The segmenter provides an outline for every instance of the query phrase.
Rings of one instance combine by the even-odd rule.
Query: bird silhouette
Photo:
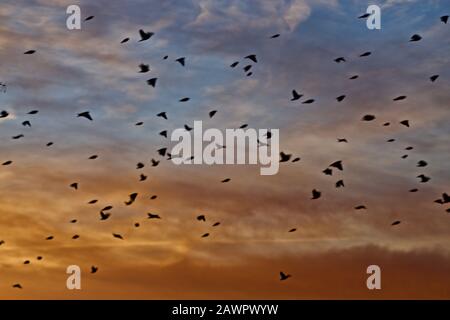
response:
[[[449,17],[449,15],[445,15],[440,17],[440,21],[444,23],[445,24],[447,24]]]
[[[83,117],[91,121],[93,121],[93,118],[91,116],[89,111],[84,112],[80,113],[76,116],[79,117]]]
[[[209,236],[211,234],[208,233],[203,234],[201,237],[204,238]]]
[[[89,273],[94,274],[98,271],[98,267],[94,266],[91,266],[91,272]]]
[[[362,205],[357,205],[359,206],[355,206],[356,211],[357,210],[360,210],[367,209],[366,206]]]
[[[415,33],[412,37],[411,35],[410,42],[416,42],[421,40],[422,38],[420,35],[416,34]]]
[[[280,158],[279,162],[287,162],[291,159],[292,155],[293,154],[285,154],[284,152],[280,152]]]
[[[425,174],[421,174],[416,177],[420,179],[420,183],[425,183],[429,181],[430,180],[432,179],[430,177],[423,175]]]
[[[208,113],[210,119],[211,118],[217,113],[217,110],[213,110]]]
[[[280,281],[284,281],[291,277],[293,277],[289,274],[285,274],[284,272],[281,272],[279,273],[280,277]]]
[[[229,178],[225,178],[227,179],[224,179],[220,182],[222,183],[226,183],[232,180]]]
[[[391,225],[393,226],[398,225],[402,222],[401,221],[397,221],[399,220],[392,222]]]
[[[337,161],[336,161],[329,165],[329,167],[337,168],[338,170],[342,171],[343,169],[343,165],[341,160]]]
[[[312,198],[311,198],[312,200],[319,199],[321,196],[321,192],[315,189],[313,189],[312,192]]]
[[[129,200],[125,202],[124,203],[128,206],[134,203],[138,195],[138,193],[131,193],[129,196]]]
[[[418,160],[417,167],[424,167],[428,165],[428,163],[424,160],[420,160],[419,162]]]
[[[150,71],[150,68],[148,64],[139,64],[139,71],[137,72],[142,73],[146,73]]]
[[[89,16],[85,18],[84,21],[88,21],[93,19],[95,17],[93,16]]]
[[[78,190],[78,183],[75,182],[75,183],[70,184],[70,187],[76,190]]]
[[[205,215],[201,215],[197,216],[197,220],[199,221],[202,221],[206,222],[206,218]]]
[[[368,115],[370,114],[363,116],[362,121],[372,121],[376,119],[377,118],[373,115]]]
[[[149,219],[161,219],[161,218],[158,214],[148,213],[147,212],[148,218]]]
[[[35,53],[37,51],[35,50],[29,50],[23,53],[26,55],[30,55]]]
[[[127,42],[131,39],[128,37],[124,38],[123,41],[122,39],[120,43],[122,44]]]
[[[430,77],[430,81],[433,82],[435,82],[439,77],[439,75],[434,75]]]
[[[337,64],[338,63],[346,62],[346,59],[343,57],[339,57],[334,60]]]
[[[366,57],[371,55],[371,52],[365,52],[361,54],[360,53],[359,57]]]
[[[166,113],[167,112],[161,112],[156,115],[159,117],[161,117],[165,119],[166,121],[168,119]]]
[[[235,68],[239,63],[238,61],[234,62],[230,65],[231,68]]]
[[[153,87],[154,89],[156,85],[156,83],[158,78],[152,78],[147,80],[147,84]]]
[[[180,65],[185,66],[185,59],[187,58],[183,57],[181,57],[175,60],[175,61],[179,63]]]
[[[346,95],[340,95],[342,96],[339,96],[335,99],[339,102],[341,102],[345,99]]]
[[[369,17],[372,15],[370,13],[366,13],[364,14],[359,16],[358,19],[364,19]]]
[[[190,100],[190,98],[189,97],[186,97],[182,98],[178,101],[181,102],[186,102]]]
[[[146,41],[147,40],[151,38],[154,34],[153,32],[145,32],[144,30],[140,29],[139,32],[139,34],[141,38],[138,42]]]
[[[257,58],[255,54],[251,54],[247,56],[246,55],[245,59],[248,59],[254,62],[255,63],[259,62],[257,60]]]
[[[396,97],[392,100],[395,101],[399,101],[404,100],[408,97],[403,95],[401,96]]]
[[[123,238],[122,235],[115,233],[112,234],[114,238],[117,238],[123,240],[125,239]]]
[[[296,90],[292,90],[292,94],[293,98],[292,96],[291,101],[295,101],[300,99],[303,95],[298,93]]]
[[[335,186],[336,188],[345,187],[344,182],[343,180],[340,180],[336,182]]]

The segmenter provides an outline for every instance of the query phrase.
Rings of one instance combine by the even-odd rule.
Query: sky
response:
[[[8,86],[5,93],[0,92],[0,108],[10,115],[0,120],[0,162],[13,161],[12,165],[0,166],[0,256],[0,299],[450,299],[450,215],[446,206],[433,202],[450,189],[449,113],[450,95],[450,26],[439,21],[441,16],[450,14],[449,1],[382,0],[369,2],[381,6],[381,30],[368,30],[365,20],[356,18],[367,11],[368,2],[356,0],[145,1],[3,0],[0,5],[0,81]],[[302,158],[297,162],[281,163],[278,175],[261,176],[256,165],[176,165],[159,157],[157,150],[172,144],[158,133],[163,130],[171,131],[198,120],[207,128],[228,129],[246,124],[253,129],[280,129],[280,151]],[[66,29],[66,7],[79,4],[82,17],[95,16],[92,20],[82,22],[81,30]],[[82,269],[81,290],[66,289],[66,267],[77,264]],[[381,268],[382,290],[367,290],[367,266],[376,264]],[[243,72],[249,53],[258,56],[250,77]],[[340,159],[345,169],[326,176],[322,171]],[[99,221],[100,210],[108,205],[113,206],[109,220]],[[155,32],[149,40],[140,43],[138,29]],[[140,195],[130,207],[123,204],[134,191]],[[76,117],[85,110],[90,112],[94,121]],[[141,62],[150,65],[149,73],[138,73]],[[291,101],[293,89],[304,95],[299,101]],[[311,200],[312,189],[321,190],[321,199]],[[373,122],[360,121],[366,113],[377,116]],[[155,89],[147,85],[146,79],[158,77]],[[279,281],[279,271],[292,275],[287,281]],[[419,183],[419,173],[432,178],[428,183]],[[162,219],[147,219],[147,212],[159,214]],[[422,41],[410,42],[412,34],[421,34]],[[336,180],[344,180],[345,188],[335,188]],[[162,160],[157,167],[151,167],[151,158]],[[174,60],[186,56],[185,67]],[[427,161],[427,167],[416,167],[419,160]],[[345,57],[346,63],[335,63],[336,57]],[[125,240],[114,238],[111,233],[120,233]],[[342,103],[335,100],[339,95],[347,95]],[[218,110],[213,118],[207,117],[210,110]],[[138,162],[146,164],[142,170],[135,169]],[[306,99],[315,99],[313,104],[301,104]],[[165,110],[168,120],[156,115]],[[354,210],[357,205],[365,205],[367,210]],[[97,273],[90,274],[91,266],[99,267]],[[434,83],[428,79],[438,73],[439,77]],[[337,138],[346,138],[349,143],[338,143]],[[23,55],[28,49],[37,51],[31,55]],[[203,213],[207,222],[195,219]],[[190,97],[189,102],[178,102],[182,97]],[[139,182],[141,172],[149,179]],[[408,119],[409,128],[398,122]],[[78,181],[78,190],[68,187]],[[392,101],[403,94],[406,100]],[[370,57],[358,57],[369,50]],[[21,125],[27,119],[32,127]],[[96,153],[98,160],[87,159]],[[22,289],[11,287],[20,282]],[[24,138],[10,139],[22,133]]]

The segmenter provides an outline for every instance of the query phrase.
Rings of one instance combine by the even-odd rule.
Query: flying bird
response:
[[[303,100],[302,104],[310,104],[314,102],[316,100],[312,99],[309,99],[304,101]]]
[[[203,234],[201,237],[204,238],[209,236],[211,234],[208,233]]]
[[[93,19],[95,17],[93,16],[89,16],[85,18],[84,21],[88,21]]]
[[[94,266],[91,266],[91,272],[89,273],[93,274],[97,272],[98,271],[98,267]]]
[[[372,15],[370,13],[366,13],[358,17],[358,19],[364,19],[369,17]]]
[[[30,55],[35,53],[37,51],[33,50],[29,50],[23,53],[26,55]]]
[[[441,22],[444,22],[442,23],[447,24],[449,17],[449,15],[445,15],[440,17]]]
[[[75,183],[70,184],[70,187],[76,190],[78,189],[78,183],[75,182]]]
[[[293,277],[289,274],[286,274],[283,272],[278,273],[280,274],[280,281],[282,281],[286,280],[291,277]]]
[[[11,287],[21,289],[24,287],[20,286],[22,285],[18,283],[16,284],[15,284]]]
[[[348,79],[353,80],[359,78],[359,76],[358,75],[354,75],[352,76]]]
[[[337,139],[338,143],[348,143],[348,140],[345,138],[339,138]]]
[[[421,40],[422,38],[420,35],[416,34],[415,33],[412,37],[411,35],[410,42],[416,42]]]
[[[156,83],[158,78],[152,78],[147,80],[147,84],[153,87],[154,89],[156,85]]]
[[[141,38],[138,42],[146,41],[147,40],[151,38],[154,34],[153,32],[145,32],[144,30],[140,29],[139,32]]]
[[[190,100],[190,98],[189,97],[186,97],[182,98],[178,101],[181,102],[186,102]]]
[[[212,227],[215,227],[220,225],[220,222],[217,222],[213,224]]]
[[[428,165],[428,163],[426,161],[422,160],[420,160],[419,162],[418,160],[417,167],[424,167]]]
[[[125,202],[124,203],[128,206],[134,203],[138,195],[138,193],[133,193],[129,195],[129,200]]]
[[[292,233],[290,232],[294,232],[298,229],[295,228],[290,229],[288,232]]]
[[[140,180],[141,182],[146,180],[147,178],[147,176],[143,174],[140,174],[139,182]]]
[[[340,96],[339,96],[335,99],[339,102],[340,102],[344,100],[346,96],[347,95],[342,95]]]
[[[292,156],[292,154],[285,154],[284,152],[280,152],[280,161],[278,162],[286,162],[290,160]]]
[[[201,215],[197,216],[197,220],[199,221],[202,221],[206,222],[206,218],[205,215]]]
[[[27,120],[25,121],[24,122],[23,120],[22,125],[25,126],[31,127],[31,122]]]
[[[93,121],[93,118],[91,116],[89,111],[85,111],[85,112],[80,113],[76,116],[79,117],[83,117],[91,121]]]
[[[434,75],[430,77],[430,81],[433,82],[435,82],[439,77],[439,75]]]
[[[319,199],[321,196],[321,192],[315,189],[313,189],[312,192],[312,198],[310,199],[314,200],[315,199]]]
[[[342,161],[340,160],[338,161],[336,161],[329,165],[331,167],[337,168],[338,170],[342,171],[343,169]]]
[[[392,222],[391,226],[392,225],[393,226],[398,225],[402,222],[401,221],[397,221],[399,220]]]
[[[128,37],[126,38],[123,39],[123,41],[122,39],[120,43],[122,44],[127,42],[131,39]]]
[[[166,113],[167,112],[161,112],[156,115],[159,117],[161,117],[165,119],[166,121],[168,119]]]
[[[365,115],[364,117],[363,115],[362,121],[371,121],[377,118],[373,115]]]
[[[230,65],[231,68],[235,68],[239,63],[238,61],[234,62]]]
[[[33,115],[34,115],[38,113],[40,111],[38,110],[34,110],[30,111],[26,114]]]
[[[137,72],[142,73],[146,73],[150,71],[150,68],[148,64],[139,64],[139,69],[141,69]]]
[[[354,209],[357,210],[367,209],[366,206],[362,205],[357,205],[359,206],[355,206]]]
[[[277,38],[281,35],[279,34],[275,34],[269,37],[272,39]]]
[[[291,101],[295,101],[300,99],[303,95],[304,94],[299,94],[296,90],[292,90],[292,94],[293,98],[292,96]]]
[[[254,62],[255,63],[259,62],[257,60],[257,58],[255,54],[251,54],[247,56],[246,55],[245,59],[248,59]]]
[[[112,234],[114,238],[117,238],[123,240],[125,239],[123,238],[122,235],[115,233]]]
[[[177,59],[174,61],[178,62],[183,66],[185,66],[185,57],[181,57]]]
[[[344,182],[343,180],[340,180],[336,182],[335,186],[336,188],[345,187]]]
[[[423,175],[425,174],[421,174],[416,177],[420,179],[420,183],[425,183],[429,181],[430,180],[432,179],[430,177]]]
[[[371,55],[371,52],[365,52],[361,54],[360,53],[359,57],[366,57]]]
[[[408,97],[406,96],[402,96],[404,95],[400,96],[399,96],[393,99],[393,101],[399,101],[404,100]]]
[[[87,203],[90,204],[94,204],[98,202],[98,200],[96,199],[92,199],[94,200],[91,200]]]
[[[208,115],[209,115],[209,118],[212,118],[217,112],[217,110],[214,110],[210,111]]]
[[[227,178],[223,180],[222,179],[221,183],[226,183],[232,180],[230,179],[232,178]]]
[[[160,162],[161,161],[158,161],[152,158],[152,160],[151,158],[152,167],[156,167]]]
[[[159,136],[160,135],[164,137],[167,138],[167,130],[162,130],[164,131],[159,132]]]
[[[0,118],[5,118],[9,116],[9,113],[7,111],[3,110],[0,112]]]
[[[111,215],[111,213],[106,213],[102,211],[100,211],[100,220],[103,221],[108,219]]]
[[[326,169],[322,171],[325,175],[330,175],[331,176],[333,172],[331,168],[326,168]]]
[[[13,163],[13,161],[9,160],[4,162],[3,161],[2,165],[5,166],[9,165]]]
[[[147,213],[148,217],[148,219],[161,219],[161,217],[157,214]]]
[[[336,63],[346,62],[345,58],[343,57],[339,57],[334,60]]]

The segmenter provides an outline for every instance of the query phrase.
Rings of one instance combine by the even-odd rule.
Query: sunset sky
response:
[[[251,299],[450,298],[450,212],[434,201],[450,190],[450,25],[441,22],[439,17],[450,14],[449,0],[382,0],[369,2],[382,8],[381,30],[369,30],[361,16],[370,3],[362,0],[173,0],[94,1],[56,0],[2,0],[0,4],[0,82],[7,84],[7,92],[0,92],[0,108],[11,115],[0,120],[0,162],[13,161],[12,165],[0,166],[0,241],[0,299],[91,299]],[[277,175],[261,177],[258,165],[175,165],[158,155],[157,150],[171,145],[170,140],[159,135],[159,131],[177,129],[201,119],[205,128],[228,129],[246,124],[253,129],[280,129],[280,150],[302,160],[281,164]],[[66,29],[66,7],[73,4],[80,5],[82,17],[95,16],[78,30]],[[66,290],[66,267],[78,264],[82,270],[82,291]],[[382,290],[368,290],[366,268],[373,264],[381,266]],[[326,176],[321,172],[336,160],[342,160],[345,169]],[[250,53],[259,57],[248,78],[242,69]],[[100,221],[99,210],[108,205],[113,206],[109,220]],[[139,28],[156,33],[148,40],[139,43]],[[135,203],[127,207],[124,203],[132,192],[140,193]],[[77,117],[78,113],[90,110],[93,121]],[[299,101],[290,101],[293,89],[304,95]],[[322,191],[321,199],[310,200],[313,188]],[[141,62],[150,65],[149,73],[138,73]],[[155,89],[146,84],[147,78],[158,77]],[[360,121],[366,113],[377,116],[373,122]],[[147,212],[159,214],[162,220],[147,220]],[[293,275],[286,281],[279,281],[279,271]],[[428,183],[419,183],[418,174],[432,177]],[[414,33],[424,37],[420,42],[408,42]],[[346,187],[337,189],[334,183],[343,178]],[[185,68],[173,60],[186,56]],[[151,158],[162,160],[158,167],[151,167]],[[416,167],[419,160],[426,160],[428,167]],[[200,214],[206,215],[206,223],[195,219]],[[155,116],[165,110],[168,120]],[[210,110],[219,110],[211,120],[208,116]],[[301,104],[305,99],[316,99],[313,104]],[[113,238],[112,233],[120,233],[125,240]],[[346,63],[333,62],[338,57],[345,57]],[[142,170],[135,170],[138,162],[146,164]],[[339,95],[347,95],[342,103],[335,100]],[[365,205],[368,210],[354,210],[357,205]],[[24,120],[31,121],[31,128],[21,125]],[[91,265],[99,268],[97,273],[90,274]],[[408,118],[409,128],[398,123]],[[336,138],[346,138],[349,143],[338,143]],[[433,75],[441,76],[433,83],[428,79]],[[23,55],[27,50],[37,50],[33,55]],[[78,191],[68,187],[78,181]],[[236,68],[229,68],[234,61],[241,61]],[[189,102],[179,103],[182,97],[190,97]],[[141,172],[149,179],[139,182]],[[406,100],[392,101],[403,94]],[[18,282],[24,289],[11,288]],[[369,50],[369,57],[358,57]],[[96,153],[99,159],[87,160]],[[22,139],[10,138],[23,133]],[[96,198],[97,204],[86,204]]]

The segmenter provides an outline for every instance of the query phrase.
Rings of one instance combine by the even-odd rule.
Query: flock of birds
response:
[[[242,69],[247,77],[252,76],[252,70],[258,62],[257,54],[248,54],[242,59],[246,62]],[[334,171],[344,171],[344,165],[342,160],[336,160],[321,172],[325,175],[332,176]],[[302,104],[313,104],[316,100],[311,97],[305,97],[294,88],[290,101],[294,102],[303,99]],[[99,220],[104,221],[111,218],[112,205],[107,205],[99,211]],[[284,152],[280,152],[280,162],[299,162],[300,158]],[[144,42],[149,40],[154,36],[154,32],[147,32],[141,29],[139,33],[140,38],[137,42]],[[435,200],[436,204],[444,205],[450,203],[450,198],[448,194],[443,192],[441,197]],[[95,121],[89,110],[76,114],[76,118],[83,118],[90,121]],[[162,148],[157,151],[160,156],[170,160],[177,155],[172,155],[167,152],[167,148]],[[132,205],[138,197],[138,193],[132,193],[124,203],[128,206]],[[312,189],[311,201],[321,198],[322,194],[320,190]],[[150,66],[146,64],[140,64],[138,73],[150,73]],[[417,176],[420,183],[427,183],[432,179],[424,173]],[[366,114],[360,120],[367,122],[376,120],[376,116],[372,114]],[[187,57],[178,57],[174,61],[184,68],[187,61]],[[150,86],[156,88],[158,78],[152,77],[145,82]],[[163,219],[160,215],[153,213],[147,213],[147,219]],[[409,41],[414,42],[420,41],[423,37],[418,34],[413,34]],[[280,271],[279,276],[281,281],[289,279],[291,275]],[[416,167],[423,168],[428,166],[427,160],[419,160]],[[112,231],[112,237],[121,240],[125,240],[124,235]],[[395,102],[404,101],[408,96],[401,95],[391,99]],[[0,113],[0,119],[9,117],[11,113],[3,109]],[[155,115],[167,121],[168,117],[167,112],[163,111]],[[345,187],[344,179],[335,182],[335,188],[341,188]],[[73,182],[68,186],[77,191],[81,185],[77,182]],[[5,167],[13,165],[13,160],[5,160],[0,164]],[[333,62],[344,63],[348,60],[344,57],[336,57]],[[21,124],[25,127],[32,127],[31,120],[24,120]],[[151,159],[151,167],[157,167],[161,160]],[[363,210],[368,208],[363,204],[359,204],[354,207],[355,210]],[[429,77],[430,82],[436,82],[440,76],[436,74]],[[135,165],[137,170],[144,169],[145,163],[139,162]],[[372,52],[362,52],[359,57],[363,58],[371,56]],[[0,90],[6,93],[7,84],[0,82]],[[207,221],[206,215],[198,215],[197,220],[203,222]],[[410,127],[410,121],[406,119],[399,122],[406,127]],[[89,271],[93,274],[100,270],[94,264]],[[145,181],[148,177],[142,172],[139,176],[139,181]],[[339,95],[335,100],[341,102],[345,100],[346,95]],[[337,143],[348,143],[347,138],[337,138]],[[36,54],[36,50],[27,50],[23,54],[30,55]],[[449,16],[441,16],[441,22],[447,24]],[[211,119],[216,114],[218,110],[211,110],[208,115]],[[12,136],[14,140],[25,138],[24,134]],[[242,61],[235,61],[229,67],[236,68]],[[28,116],[37,114],[40,110],[32,110],[27,113]],[[188,102],[190,97],[181,97],[178,102]],[[128,37],[120,41],[120,44],[124,44],[132,40]],[[396,220],[391,223],[392,227],[399,225],[402,221]],[[98,198],[88,201],[89,205],[97,204]],[[167,130],[163,130],[159,134],[167,139]],[[21,283],[15,283],[11,287],[22,289]],[[371,14],[365,14],[357,17],[361,19],[368,18]],[[271,136],[270,130],[266,136],[266,144],[270,140]],[[49,241],[54,239],[54,235],[49,235],[44,240]],[[92,155],[87,159],[92,160],[97,159],[99,155]],[[280,34],[274,34],[268,38],[273,39],[280,37]],[[221,223],[217,221],[213,223],[211,227],[218,227]],[[224,178],[221,183],[231,182],[231,178]],[[207,237],[211,234],[208,232],[201,235],[202,239]],[[353,75],[348,79],[353,80],[357,79],[359,75]],[[186,124],[185,129],[190,132],[193,128]],[[73,240],[79,239],[80,235],[76,234],[72,236]],[[7,244],[5,240],[0,239],[0,246]],[[418,188],[412,188],[408,192],[418,192]],[[94,16],[88,16],[85,21],[93,20]],[[151,200],[157,199],[157,195],[150,195]],[[139,228],[141,223],[135,222],[134,227]],[[382,126],[390,126],[391,122],[385,122]],[[73,218],[70,223],[74,224],[79,221]],[[292,228],[287,232],[296,232],[297,228]],[[26,259],[23,264],[27,265],[32,262]],[[145,123],[141,121],[134,124],[140,126]],[[48,142],[46,146],[51,147],[54,142]],[[407,146],[405,150],[412,150],[413,146]],[[35,260],[42,260],[43,256],[37,256]],[[243,124],[239,127],[245,129],[248,124]],[[167,60],[169,56],[165,55],[162,60]],[[225,148],[226,146],[217,145],[217,148]],[[402,158],[407,158],[409,154],[404,154]],[[450,207],[445,211],[450,213]],[[386,141],[393,142],[394,138]],[[259,140],[258,143],[264,144]]]

